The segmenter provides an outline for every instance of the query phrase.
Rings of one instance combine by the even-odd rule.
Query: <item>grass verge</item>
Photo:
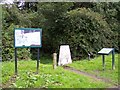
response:
[[[112,70],[112,55],[105,56],[105,70],[103,70],[102,63],[102,56],[97,57],[89,61],[89,60],[74,61],[72,62],[74,63],[67,65],[81,71],[90,73],[100,77],[112,80],[112,82],[118,84],[118,54],[116,54],[115,57],[115,70]]]
[[[8,88],[105,88],[110,87],[113,85],[111,84],[96,80],[93,79],[83,75],[79,75],[73,72],[72,72],[65,70],[61,67],[57,67],[57,69],[53,69],[52,63],[52,59],[48,59],[43,57],[40,62],[39,74],[35,74],[34,72],[36,72],[36,61],[30,60],[23,61],[18,61],[18,76],[16,77],[16,81],[9,86]],[[2,84],[6,84],[10,78],[10,77],[14,75],[14,62],[3,62],[2,65]],[[83,61],[84,63],[86,62],[84,61]],[[74,61],[73,65],[75,63]],[[72,67],[72,64],[71,65]]]

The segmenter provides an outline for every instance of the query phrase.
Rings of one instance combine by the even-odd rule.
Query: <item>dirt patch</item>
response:
[[[17,80],[16,79],[17,75],[15,75],[11,76],[11,77],[7,83],[1,85],[2,88],[9,88],[12,84],[13,83]]]
[[[87,76],[95,80],[103,81],[104,82],[113,84],[115,85],[109,88],[118,88],[118,84],[113,83],[111,80],[97,76],[98,75],[95,75],[85,72],[78,70],[68,66],[63,66],[64,69],[67,70],[74,72],[81,75]]]

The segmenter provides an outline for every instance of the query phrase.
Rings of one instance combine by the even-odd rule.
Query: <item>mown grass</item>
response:
[[[102,78],[105,78],[111,80],[113,83],[118,84],[118,54],[116,54],[115,57],[115,70],[112,70],[112,55],[108,55],[108,57],[106,54],[105,59],[105,70],[103,70],[102,63],[102,56],[97,57],[91,60],[90,61],[86,59],[87,60],[77,61],[73,61],[73,63],[68,65],[69,66],[81,71],[87,72],[93,74]]]
[[[39,88],[105,88],[110,87],[113,85],[111,84],[100,81],[95,80],[86,76],[80,75],[77,74],[63,69],[62,67],[57,67],[54,71],[52,64],[52,59],[49,58],[49,59],[42,57],[40,63],[39,74],[35,74],[34,72],[36,72],[36,61],[30,60],[23,61],[18,61],[18,75],[15,82],[11,85],[8,87],[17,88],[32,88],[30,87]],[[3,62],[2,65],[2,82],[3,84],[7,83],[11,76],[14,75],[14,62]],[[84,60],[83,62],[85,62]]]

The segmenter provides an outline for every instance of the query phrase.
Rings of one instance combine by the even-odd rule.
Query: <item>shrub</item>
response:
[[[7,28],[3,28],[2,33],[2,61],[4,61],[13,60],[14,58],[14,48],[15,50],[14,45],[14,27],[17,27],[13,24],[12,24]],[[20,59],[28,59],[30,55],[30,51],[29,50],[24,48],[25,49],[17,49],[17,58]]]
[[[106,47],[111,47],[113,46],[112,37],[113,33],[109,27],[108,23],[105,21],[102,15],[96,12],[94,12],[88,8],[89,9],[83,8],[78,8],[78,9],[70,11],[69,13],[68,11],[66,18],[67,18],[66,22],[67,22],[65,30],[64,28],[64,33],[66,33],[67,37],[65,40],[67,41],[65,42],[69,44],[71,48],[73,58],[74,57],[76,57],[76,56],[80,58],[88,55],[89,52],[93,52],[91,53],[96,54],[101,48]]]

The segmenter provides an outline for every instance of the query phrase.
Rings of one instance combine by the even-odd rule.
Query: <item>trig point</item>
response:
[[[61,45],[60,48],[59,56],[59,60],[58,65],[61,66],[59,65],[63,65],[67,64],[72,63],[71,55],[69,45]]]

